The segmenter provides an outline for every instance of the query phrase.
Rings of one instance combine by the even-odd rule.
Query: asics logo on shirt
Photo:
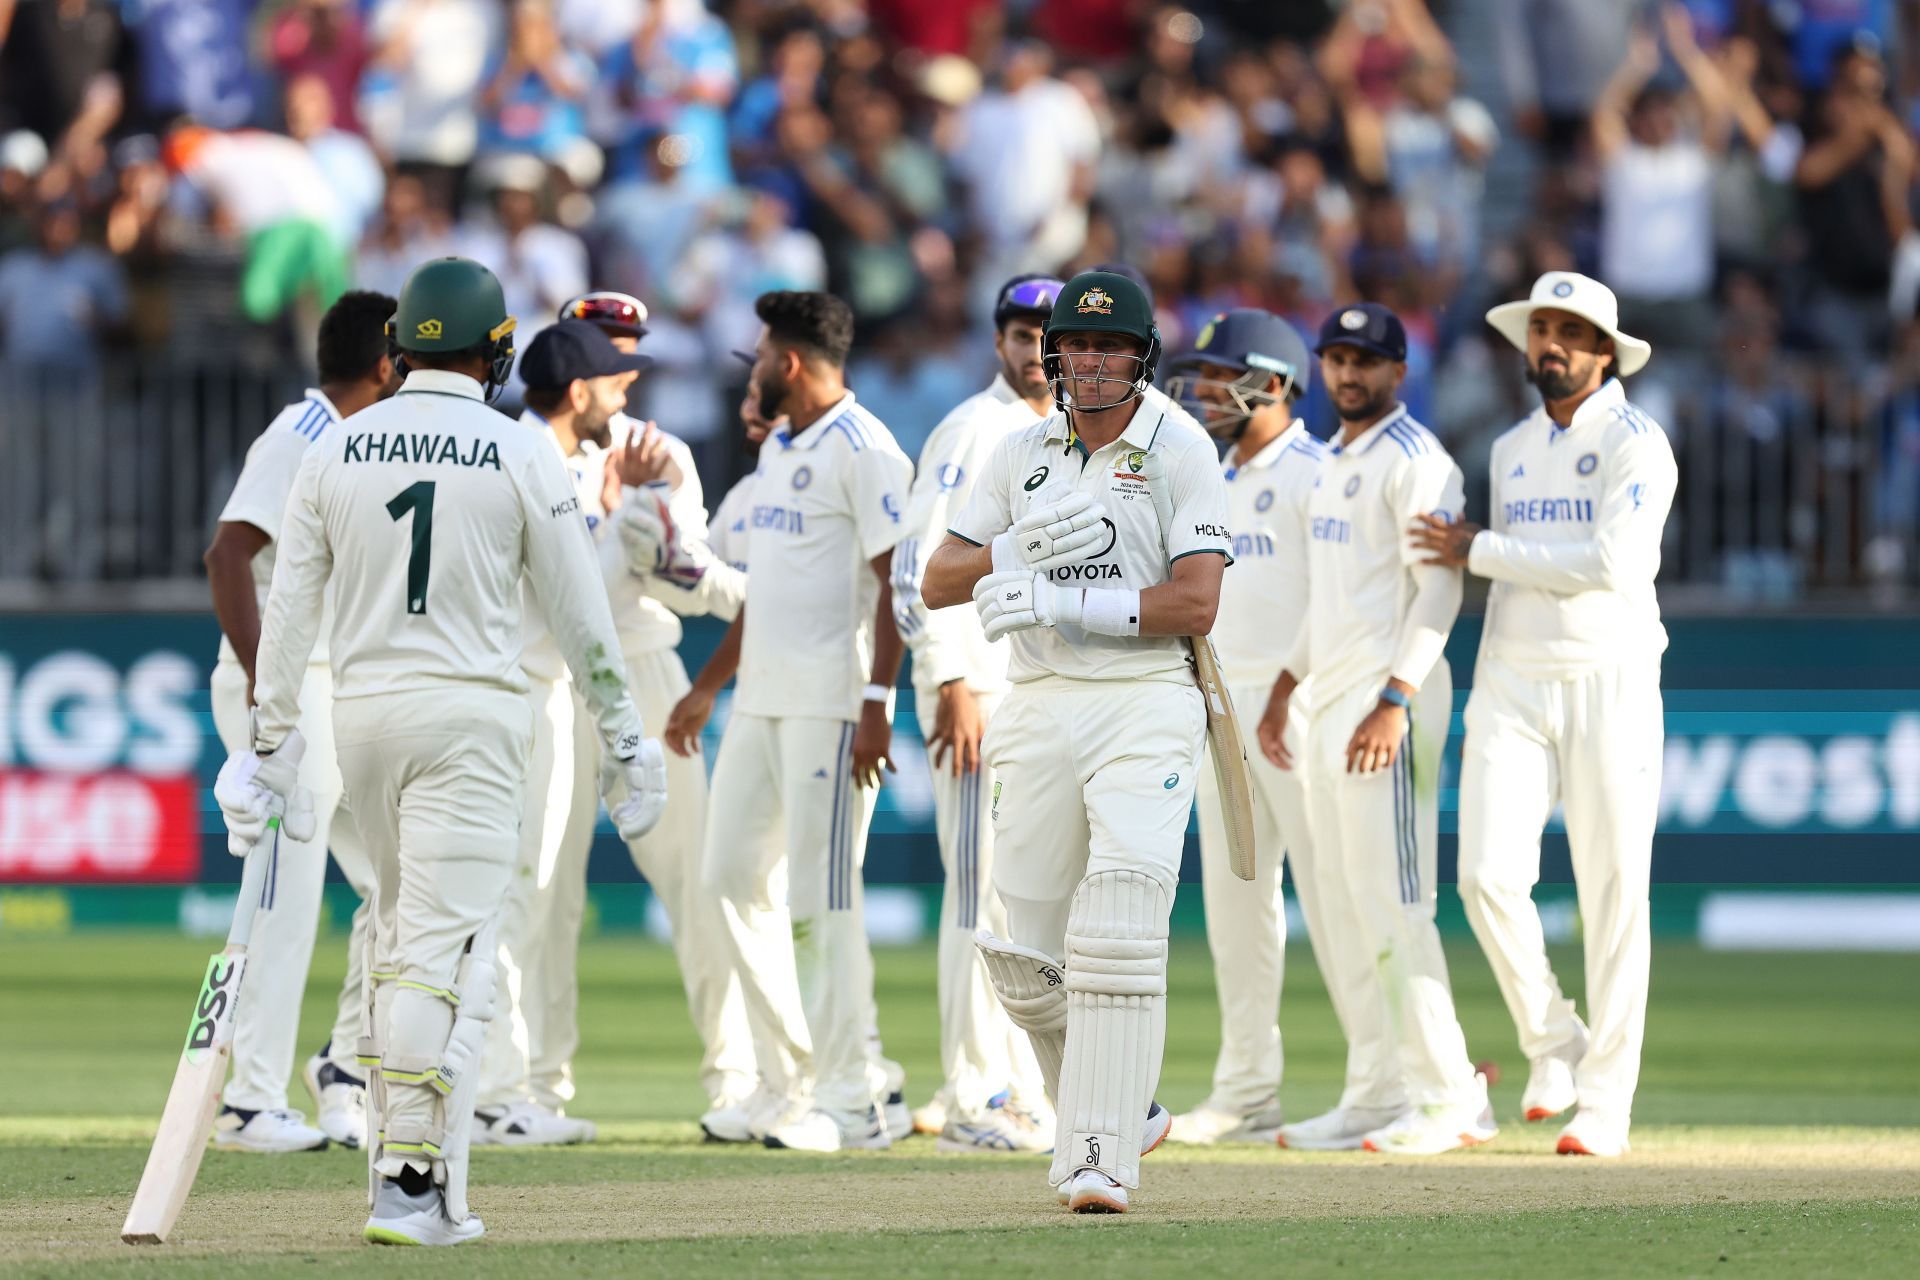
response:
[[[800,534],[804,532],[803,513],[797,510],[773,505],[755,505],[750,513],[753,528]]]
[[[1593,503],[1591,499],[1549,498],[1509,501],[1503,505],[1507,525],[1580,522],[1590,523],[1593,519]]]
[[[1311,525],[1311,537],[1315,540],[1346,544],[1352,541],[1352,526],[1350,521],[1331,517],[1322,516],[1313,518]]]

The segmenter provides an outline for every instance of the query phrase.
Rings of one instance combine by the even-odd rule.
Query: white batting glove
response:
[[[264,836],[271,819],[279,818],[286,835],[297,840],[310,840],[316,832],[316,818],[311,791],[298,783],[298,770],[306,748],[303,737],[295,729],[273,754],[263,756],[249,748],[233,753],[221,769],[213,790],[228,829],[228,849],[231,856],[245,857]]]
[[[1041,626],[1078,625],[1082,618],[1085,589],[1057,587],[1042,574],[1023,569],[983,576],[976,585],[972,595],[989,641],[1019,631]]]
[[[992,541],[992,554],[995,573],[1024,569],[1042,572],[1080,561],[1107,541],[1111,533],[1105,526],[1105,508],[1091,496],[1079,490],[1066,490],[1058,500],[1036,509]]]
[[[643,836],[658,823],[667,805],[667,780],[664,754],[658,739],[641,739],[636,732],[623,735],[602,754],[601,790],[611,819],[622,839],[630,842]],[[623,788],[625,796],[615,800]]]

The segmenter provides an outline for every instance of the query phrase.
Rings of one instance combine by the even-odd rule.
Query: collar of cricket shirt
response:
[[[342,421],[343,417],[331,400],[321,389],[313,387],[305,388],[304,397],[308,400],[319,404],[334,422]]]
[[[1112,448],[1123,442],[1133,449],[1140,450],[1151,449],[1158,435],[1171,402],[1157,404],[1142,396],[1126,426],[1112,444],[1101,447]],[[1084,444],[1072,430],[1065,410],[1057,410],[1045,419],[1046,441],[1065,444],[1070,441],[1085,450]]]
[[[1617,378],[1609,378],[1599,388],[1577,407],[1568,426],[1563,429],[1548,416],[1548,421],[1556,435],[1577,430],[1590,422],[1597,421],[1625,402],[1624,388]],[[1541,411],[1545,415],[1545,409],[1543,404]]]
[[[813,447],[819,443],[826,431],[845,415],[855,402],[855,394],[849,389],[841,399],[824,412],[810,425],[797,433],[791,432],[790,428],[774,432],[773,437],[784,448]]]
[[[409,371],[398,394],[423,393],[454,395],[484,403],[485,397],[480,383],[467,375],[445,370],[418,369]]]
[[[1268,469],[1277,463],[1280,457],[1292,443],[1308,433],[1304,419],[1296,418],[1283,431],[1245,462],[1236,465],[1231,461],[1234,451],[1230,448],[1222,459],[1223,472],[1228,479],[1243,471]]]
[[[988,394],[995,400],[1000,403],[1010,406],[1022,400],[1008,382],[1003,373],[997,373],[987,390]]]
[[[1408,412],[1404,402],[1396,402],[1394,407],[1349,444],[1343,446],[1336,443],[1330,446],[1330,452],[1337,457],[1351,457],[1364,453],[1378,443],[1389,427],[1408,418]]]

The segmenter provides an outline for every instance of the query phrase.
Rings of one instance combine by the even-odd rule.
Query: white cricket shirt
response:
[[[273,574],[281,520],[306,450],[343,419],[328,397],[317,388],[307,388],[302,399],[285,406],[249,448],[231,493],[218,518],[221,523],[246,523],[258,529],[270,539],[250,562],[258,606],[263,614]],[[330,592],[323,600],[321,625],[310,661],[317,664],[327,663],[332,601]],[[239,662],[229,640],[222,634],[218,660],[233,663]]]
[[[1443,513],[1451,520],[1460,519],[1464,505],[1463,474],[1435,436],[1398,406],[1345,447],[1331,443],[1308,503],[1308,620],[1283,664],[1297,679],[1314,678],[1316,702],[1325,705],[1360,685],[1382,686],[1392,676],[1419,688],[1439,659],[1461,603],[1460,570],[1422,565],[1427,553],[1415,551],[1406,532],[1418,514]]]
[[[709,545],[720,559],[742,573],[748,572],[749,564],[747,558],[753,497],[759,473],[757,468],[733,485],[714,512],[708,526]]]
[[[1579,406],[1563,430],[1540,408],[1498,438],[1491,453],[1491,516],[1489,530],[1475,537],[1469,553],[1470,571],[1493,580],[1481,651],[1529,674],[1552,679],[1626,661],[1656,658],[1668,645],[1655,591],[1664,527],[1677,488],[1677,465],[1665,432],[1626,397],[1620,382],[1611,379]]]
[[[1061,586],[1141,590],[1169,581],[1173,561],[1198,553],[1231,556],[1226,494],[1215,445],[1190,415],[1151,387],[1118,439],[1091,453],[1070,435],[1066,414],[1059,412],[1007,436],[990,457],[979,484],[950,533],[981,547],[1029,513],[1074,489],[1090,494],[1103,505],[1114,536],[1098,554],[1048,573]],[[1180,636],[1110,636],[1064,626],[1031,628],[1011,634],[1009,675],[1014,684],[1056,676],[1082,680],[1147,679],[1186,683],[1193,681],[1187,644]],[[1167,510],[1165,533],[1155,493],[1157,485]]]
[[[1271,685],[1280,673],[1283,659],[1307,618],[1308,504],[1326,454],[1325,446],[1308,432],[1304,421],[1297,420],[1242,464],[1234,465],[1231,451],[1223,464],[1233,563],[1223,580],[1218,614],[1212,637],[1225,674],[1231,686]]]
[[[747,558],[751,565],[735,705],[737,710],[768,717],[857,718],[870,673],[878,582],[870,562],[898,541],[913,467],[884,425],[849,394],[798,435],[778,430],[764,444],[750,513]]]
[[[555,638],[608,740],[640,729],[627,689],[617,639],[580,504],[549,440],[485,406],[479,382],[460,374],[422,369],[409,374],[400,392],[323,435],[302,462],[283,522],[278,561],[264,617],[256,686],[260,744],[276,746],[295,725],[302,673],[320,626],[320,606],[330,580],[335,592],[332,656],[336,700],[410,691],[490,688],[522,692],[528,687],[521,667],[523,575],[535,581]]]
[[[1041,419],[999,374],[988,388],[961,402],[940,422],[923,447],[908,506],[904,535],[894,550],[894,579],[910,578],[916,585],[923,579],[927,560],[944,539],[948,526],[965,507],[991,455],[1008,435]],[[914,610],[919,624],[906,639],[913,655],[915,684],[929,689],[959,678],[978,692],[1003,692],[1008,685],[1009,646],[987,641],[978,612],[970,602],[932,611],[916,600]]]

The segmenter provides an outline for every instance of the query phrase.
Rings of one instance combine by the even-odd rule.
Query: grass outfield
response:
[[[490,1230],[478,1247],[405,1256],[408,1275],[518,1276],[556,1273],[955,1276],[959,1274],[1145,1276],[1181,1269],[1299,1275],[1616,1275],[1848,1276],[1910,1274],[1920,1227],[1920,956],[1717,955],[1682,946],[1659,947],[1633,1156],[1614,1163],[1552,1157],[1553,1132],[1517,1120],[1524,1069],[1484,961],[1468,946],[1450,951],[1456,990],[1472,1051],[1508,1067],[1494,1095],[1504,1132],[1489,1148],[1429,1161],[1167,1146],[1146,1161],[1135,1213],[1121,1219],[1078,1219],[1055,1206],[1034,1158],[938,1156],[924,1137],[887,1152],[825,1157],[701,1145],[695,1045],[665,947],[604,939],[584,948],[579,1113],[601,1123],[602,1140],[589,1148],[478,1152],[474,1199]],[[0,1080],[0,1275],[159,1274],[214,1276],[363,1271],[378,1261],[357,1241],[364,1210],[364,1159],[355,1151],[268,1158],[210,1153],[171,1244],[135,1251],[116,1237],[169,1082],[197,972],[214,943],[159,936],[94,935],[56,940],[0,939]],[[1286,1109],[1300,1117],[1330,1106],[1338,1090],[1342,1046],[1308,951],[1289,949]],[[888,1051],[907,1065],[916,1103],[935,1087],[936,1036],[931,948],[879,951],[879,1001]],[[1178,1110],[1205,1094],[1217,1035],[1207,953],[1176,945],[1162,1100]],[[303,1020],[303,1047],[325,1035],[342,947],[328,943],[317,959]],[[1578,953],[1565,950],[1555,964],[1577,987]]]

